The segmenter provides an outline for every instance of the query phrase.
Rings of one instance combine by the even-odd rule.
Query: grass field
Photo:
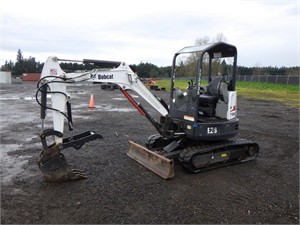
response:
[[[238,96],[246,98],[261,100],[266,100],[277,101],[282,103],[286,105],[298,107],[300,106],[299,97],[299,86],[297,85],[274,84],[270,83],[247,82],[237,82],[237,90]],[[170,79],[163,79],[161,80],[157,80],[156,82],[159,87],[166,87],[166,91],[170,91]],[[183,90],[187,87],[188,80],[176,80],[175,87],[178,87]],[[207,81],[203,81],[201,85],[207,85]]]

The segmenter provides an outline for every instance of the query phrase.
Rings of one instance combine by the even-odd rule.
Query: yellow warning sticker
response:
[[[227,153],[222,153],[221,156],[222,158],[226,158],[227,157]]]
[[[184,119],[190,121],[194,122],[194,117],[186,115],[184,115]]]

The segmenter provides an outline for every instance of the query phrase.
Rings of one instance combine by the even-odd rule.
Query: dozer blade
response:
[[[67,162],[63,154],[61,153],[60,153],[55,155],[50,159],[46,162],[42,164],[42,163],[39,164],[40,168],[46,182],[61,182],[77,180],[82,179],[87,179],[87,178],[84,174],[77,170],[72,169],[70,165]]]
[[[129,150],[127,154],[130,157],[138,162],[158,175],[164,179],[169,179],[173,177],[174,177],[174,161],[165,157],[154,152],[149,150],[143,146],[138,144],[131,141],[129,141]]]

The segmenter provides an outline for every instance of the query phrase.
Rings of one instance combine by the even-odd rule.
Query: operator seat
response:
[[[225,78],[221,77],[216,77],[209,83],[207,87],[207,91],[205,94],[199,95],[199,108],[200,114],[203,114],[204,116],[211,117],[215,116],[215,113],[216,105],[220,96],[220,85],[222,81]]]

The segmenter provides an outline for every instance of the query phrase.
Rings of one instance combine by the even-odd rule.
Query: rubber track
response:
[[[249,161],[253,160],[257,157],[259,149],[258,144],[252,141],[245,139],[231,139],[217,143],[211,144],[203,144],[203,142],[196,145],[185,148],[180,154],[178,159],[181,164],[184,168],[185,169],[192,173],[197,173],[208,170],[233,164],[237,164],[237,163]],[[236,161],[225,163],[216,163],[206,167],[196,168],[194,167],[192,162],[194,157],[201,154],[212,152],[219,149],[226,148],[229,152],[228,148],[232,147],[241,146],[246,146],[244,145],[255,146],[257,147],[257,153],[253,156],[247,158],[240,161],[234,160]]]

